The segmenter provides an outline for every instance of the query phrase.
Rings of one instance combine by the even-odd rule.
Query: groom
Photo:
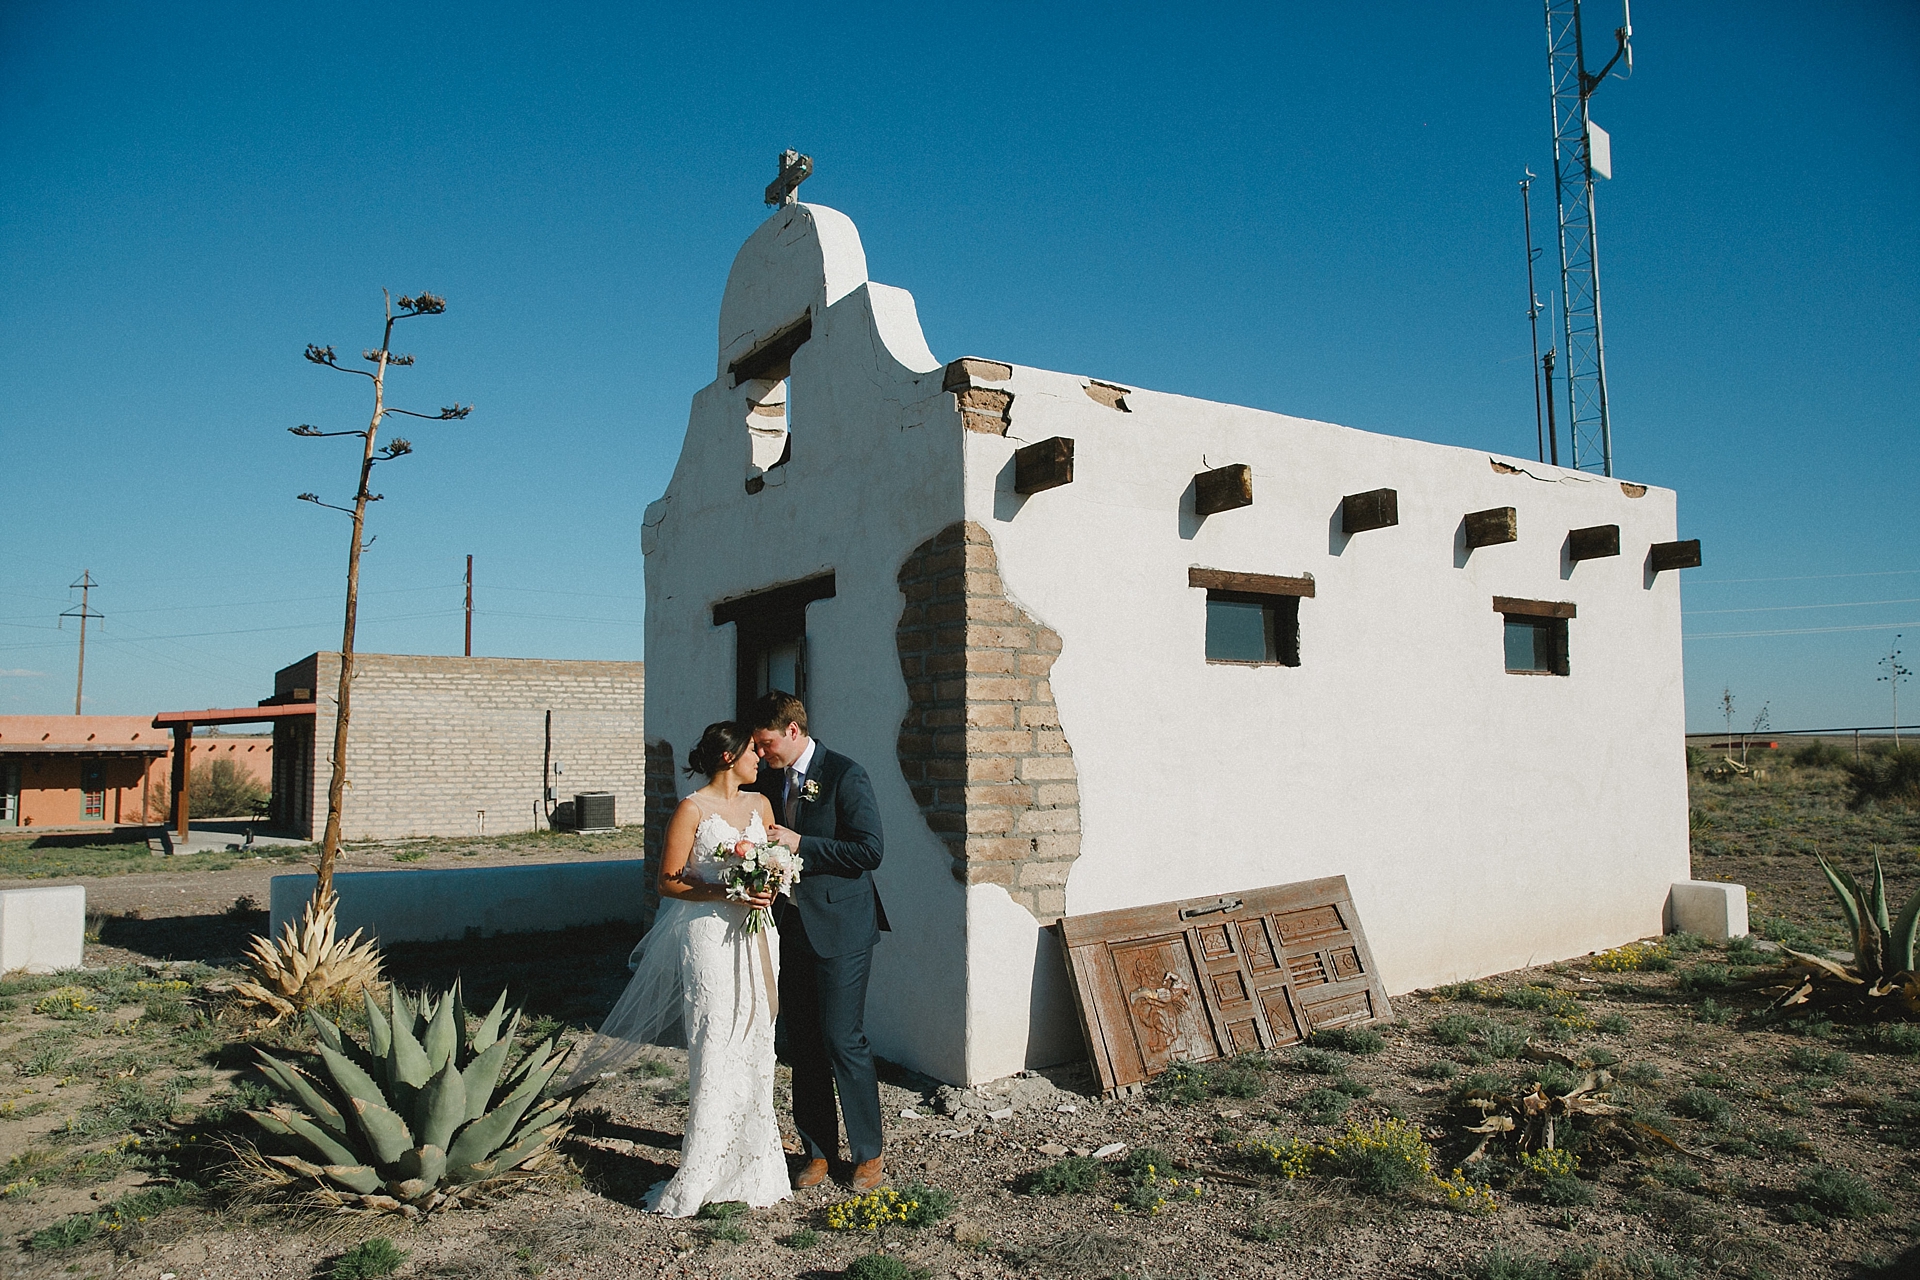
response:
[[[777,689],[755,701],[745,720],[763,765],[753,789],[768,797],[779,820],[770,837],[800,854],[804,868],[790,900],[781,898],[775,908],[781,951],[777,1039],[793,1073],[793,1114],[809,1160],[792,1182],[797,1190],[824,1183],[840,1144],[835,1089],[854,1167],[851,1186],[862,1194],[883,1185],[882,1125],[873,1055],[864,1032],[864,1009],[873,949],[889,926],[871,874],[883,858],[881,823],[870,781],[861,765],[816,743],[808,734],[806,709],[799,698]]]

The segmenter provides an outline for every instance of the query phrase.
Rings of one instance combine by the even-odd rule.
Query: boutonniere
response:
[[[800,795],[802,800],[809,802],[817,801],[820,794],[820,786],[816,779],[807,779],[802,787]]]

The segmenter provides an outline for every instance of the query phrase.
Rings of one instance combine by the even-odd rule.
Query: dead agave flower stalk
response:
[[[381,986],[382,960],[374,942],[360,942],[362,929],[345,939],[336,937],[337,896],[331,891],[308,900],[297,928],[290,920],[277,940],[255,935],[244,956],[256,980],[236,982],[233,989],[241,998],[271,1011],[268,1025],[305,1009],[340,1002]]]

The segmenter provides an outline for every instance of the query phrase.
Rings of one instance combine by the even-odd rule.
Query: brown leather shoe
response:
[[[877,1156],[869,1160],[861,1162],[854,1169],[850,1185],[855,1192],[862,1194],[873,1191],[886,1184],[888,1179],[883,1167],[883,1158]]]
[[[824,1159],[813,1159],[808,1161],[798,1174],[793,1178],[792,1185],[795,1190],[804,1190],[820,1185],[826,1181],[830,1172],[829,1162]]]

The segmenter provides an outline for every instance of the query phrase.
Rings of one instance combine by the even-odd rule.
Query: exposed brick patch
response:
[[[946,367],[943,379],[943,390],[955,393],[966,430],[987,434],[1005,435],[1010,423],[1010,408],[1014,398],[1011,392],[977,385],[982,382],[1004,381],[1012,377],[1011,365],[963,356]]]
[[[667,827],[679,803],[675,774],[675,752],[670,742],[648,742],[645,747],[644,854],[645,883],[643,889],[642,920],[649,928],[659,905],[658,874]]]
[[[1059,635],[1023,612],[1004,592],[991,537],[983,525],[956,522],[913,550],[897,577],[906,601],[897,630],[897,645],[911,703],[896,744],[901,767],[929,826],[948,846],[955,876],[964,883],[1000,883],[1044,924],[1063,914],[1067,873],[1081,850],[1077,770],[1060,721],[1048,677],[1061,648]]]

